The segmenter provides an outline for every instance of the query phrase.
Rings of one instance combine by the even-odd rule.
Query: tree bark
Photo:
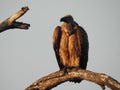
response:
[[[20,22],[16,22],[16,20],[26,13],[29,9],[26,5],[25,7],[22,7],[21,10],[14,14],[12,16],[0,23],[0,33],[6,30],[11,29],[17,28],[22,29],[28,29],[30,26],[31,25],[26,23]]]
[[[96,73],[91,71],[79,69],[78,70],[74,69],[70,70],[67,70],[68,73],[64,74],[64,70],[61,70],[53,73],[49,75],[39,79],[40,80],[35,81],[35,82],[25,89],[26,90],[48,90],[53,88],[58,85],[67,81],[73,80],[76,79],[81,79],[93,82],[99,85],[100,85],[103,90],[105,89],[105,85],[106,86],[112,89],[113,90],[120,90],[120,83],[116,80],[109,76],[105,74],[100,73]]]

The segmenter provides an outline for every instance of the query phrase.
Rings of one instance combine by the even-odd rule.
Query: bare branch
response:
[[[109,76],[104,74],[92,72],[93,71],[84,70],[80,69],[78,70],[72,69],[74,70],[69,70],[67,74],[64,74],[64,71],[62,70],[55,72],[49,75],[42,78],[41,78],[32,84],[27,88],[24,90],[47,90],[51,89],[56,86],[62,83],[68,81],[76,79],[74,78],[81,79],[93,82],[101,86],[103,90],[104,88],[105,90],[105,86],[106,86],[112,89],[113,90],[120,90],[120,83],[116,81],[116,80]]]
[[[26,5],[25,7],[22,7],[21,10],[14,14],[10,17],[1,23],[0,24],[0,32],[2,32],[8,29],[18,28],[21,29],[28,29],[30,25],[30,24],[25,23],[21,22],[16,22],[16,20],[25,14],[29,9]]]

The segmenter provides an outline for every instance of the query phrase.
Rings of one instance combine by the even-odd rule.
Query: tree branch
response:
[[[35,82],[25,89],[26,90],[47,90],[51,89],[56,86],[67,81],[74,80],[75,78],[80,79],[81,79],[93,82],[101,86],[103,90],[105,89],[105,85],[106,86],[112,89],[113,90],[120,90],[120,83],[111,77],[107,75],[100,73],[96,73],[91,71],[79,69],[79,70],[74,69],[72,70],[66,70],[69,72],[66,74],[65,75],[63,70],[62,70],[55,72],[49,75],[39,79],[40,80],[35,81]]]
[[[2,32],[8,29],[12,29],[16,28],[23,29],[28,29],[30,26],[31,25],[26,23],[20,22],[16,22],[16,20],[26,13],[29,9],[26,5],[25,7],[22,7],[21,10],[14,14],[10,17],[1,23],[0,24],[0,32]]]

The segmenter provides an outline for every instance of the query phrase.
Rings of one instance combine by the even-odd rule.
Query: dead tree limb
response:
[[[22,7],[21,10],[14,14],[12,16],[0,23],[0,32],[2,32],[9,29],[15,29],[13,28],[24,29],[28,29],[30,25],[31,24],[21,22],[17,22],[16,20],[26,13],[29,9],[26,5],[25,7]]]
[[[74,70],[68,70],[68,73],[66,74],[65,75],[63,70],[62,70],[55,72],[49,75],[39,79],[40,80],[35,81],[35,82],[25,89],[26,90],[47,90],[51,89],[56,86],[67,81],[74,80],[75,78],[80,79],[81,79],[93,82],[101,86],[103,90],[105,89],[105,85],[106,86],[112,89],[113,90],[120,90],[120,83],[116,80],[109,76],[105,74],[92,72],[93,71],[84,70],[80,69],[78,70],[72,69]]]

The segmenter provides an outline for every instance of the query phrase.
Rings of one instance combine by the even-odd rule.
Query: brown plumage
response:
[[[88,51],[89,47],[88,38],[87,34],[83,28],[81,27],[74,21],[72,16],[71,15],[67,15],[60,19],[60,21],[64,22],[61,26],[57,26],[54,31],[53,36],[53,46],[55,53],[58,64],[60,69],[64,69],[66,67],[71,67],[69,68],[73,67],[77,68],[86,69],[88,58]]]

